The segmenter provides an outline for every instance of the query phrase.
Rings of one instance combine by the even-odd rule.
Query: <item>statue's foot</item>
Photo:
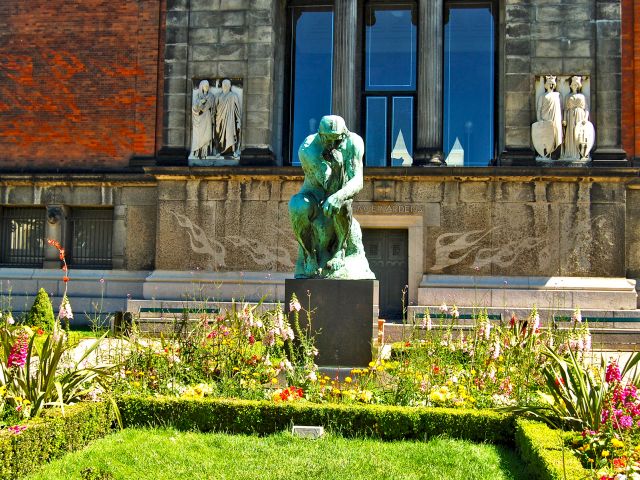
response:
[[[331,259],[326,264],[328,269],[333,271],[337,271],[341,269],[345,266],[345,263],[344,252],[339,252]]]

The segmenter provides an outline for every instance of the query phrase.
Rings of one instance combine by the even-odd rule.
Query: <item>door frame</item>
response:
[[[390,229],[408,229],[408,305],[417,305],[418,299],[418,288],[422,279],[424,268],[424,223],[422,215],[377,215],[357,213],[353,215],[360,224],[361,228]]]

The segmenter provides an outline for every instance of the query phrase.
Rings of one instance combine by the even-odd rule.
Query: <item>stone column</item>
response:
[[[430,163],[438,166],[442,161],[443,98],[443,51],[444,47],[443,36],[443,0],[419,0],[419,6],[418,74],[417,97],[417,125],[416,146],[414,158],[414,165],[424,165]]]
[[[595,150],[592,154],[593,165],[613,166],[618,165],[624,166],[627,162],[626,155],[621,145],[621,79],[619,74],[621,70],[621,6],[619,1],[612,1],[596,0],[596,40],[595,59],[596,69],[594,82],[595,86],[595,111],[595,119],[593,113],[591,120],[595,124],[596,136]]]
[[[334,61],[332,99],[332,113],[343,117],[348,128],[357,131],[359,120],[355,112],[359,111],[357,99],[356,80],[357,34],[357,20],[358,15],[357,0],[336,0],[334,6]]]

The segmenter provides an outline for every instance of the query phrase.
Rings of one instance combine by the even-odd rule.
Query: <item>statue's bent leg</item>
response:
[[[353,215],[352,214],[352,205],[351,201],[347,201],[337,214],[333,218],[336,237],[336,250],[332,259],[327,262],[328,267],[335,271],[341,269],[345,264],[346,249],[348,243]]]
[[[316,276],[318,268],[317,247],[317,233],[314,227],[314,220],[320,212],[317,202],[313,196],[300,192],[292,197],[289,203],[289,212],[295,237],[300,246],[300,253],[303,257],[302,266],[302,271],[299,271],[300,261],[296,270],[296,278]]]

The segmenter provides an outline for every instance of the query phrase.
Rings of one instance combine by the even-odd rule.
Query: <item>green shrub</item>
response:
[[[268,434],[289,429],[292,424],[324,426],[334,432],[347,437],[364,436],[387,440],[422,439],[442,435],[469,440],[508,444],[513,443],[514,431],[513,417],[491,411],[417,407],[403,407],[371,405],[335,404],[314,404],[302,402],[278,403],[262,401],[223,399],[192,399],[164,397],[121,396],[117,402],[124,426],[170,426],[185,430],[218,431],[247,434]]]
[[[51,301],[46,291],[42,288],[40,288],[36,296],[33,304],[27,316],[27,324],[30,326],[40,328],[47,332],[52,332],[55,324],[55,318]]]
[[[532,478],[555,480],[577,480],[589,477],[589,472],[583,468],[579,460],[573,453],[570,448],[564,447],[564,441],[561,432],[539,422],[518,418],[515,423],[515,443],[520,456],[527,465]]]
[[[77,404],[66,408],[64,417],[58,409],[48,410],[39,418],[28,423],[26,429],[19,434],[15,434],[5,430],[0,431],[0,480],[11,479],[25,475],[34,470],[40,465],[71,451],[77,450],[83,447],[93,440],[102,437],[110,431],[113,423],[114,417],[113,409],[110,403],[103,402]]]

